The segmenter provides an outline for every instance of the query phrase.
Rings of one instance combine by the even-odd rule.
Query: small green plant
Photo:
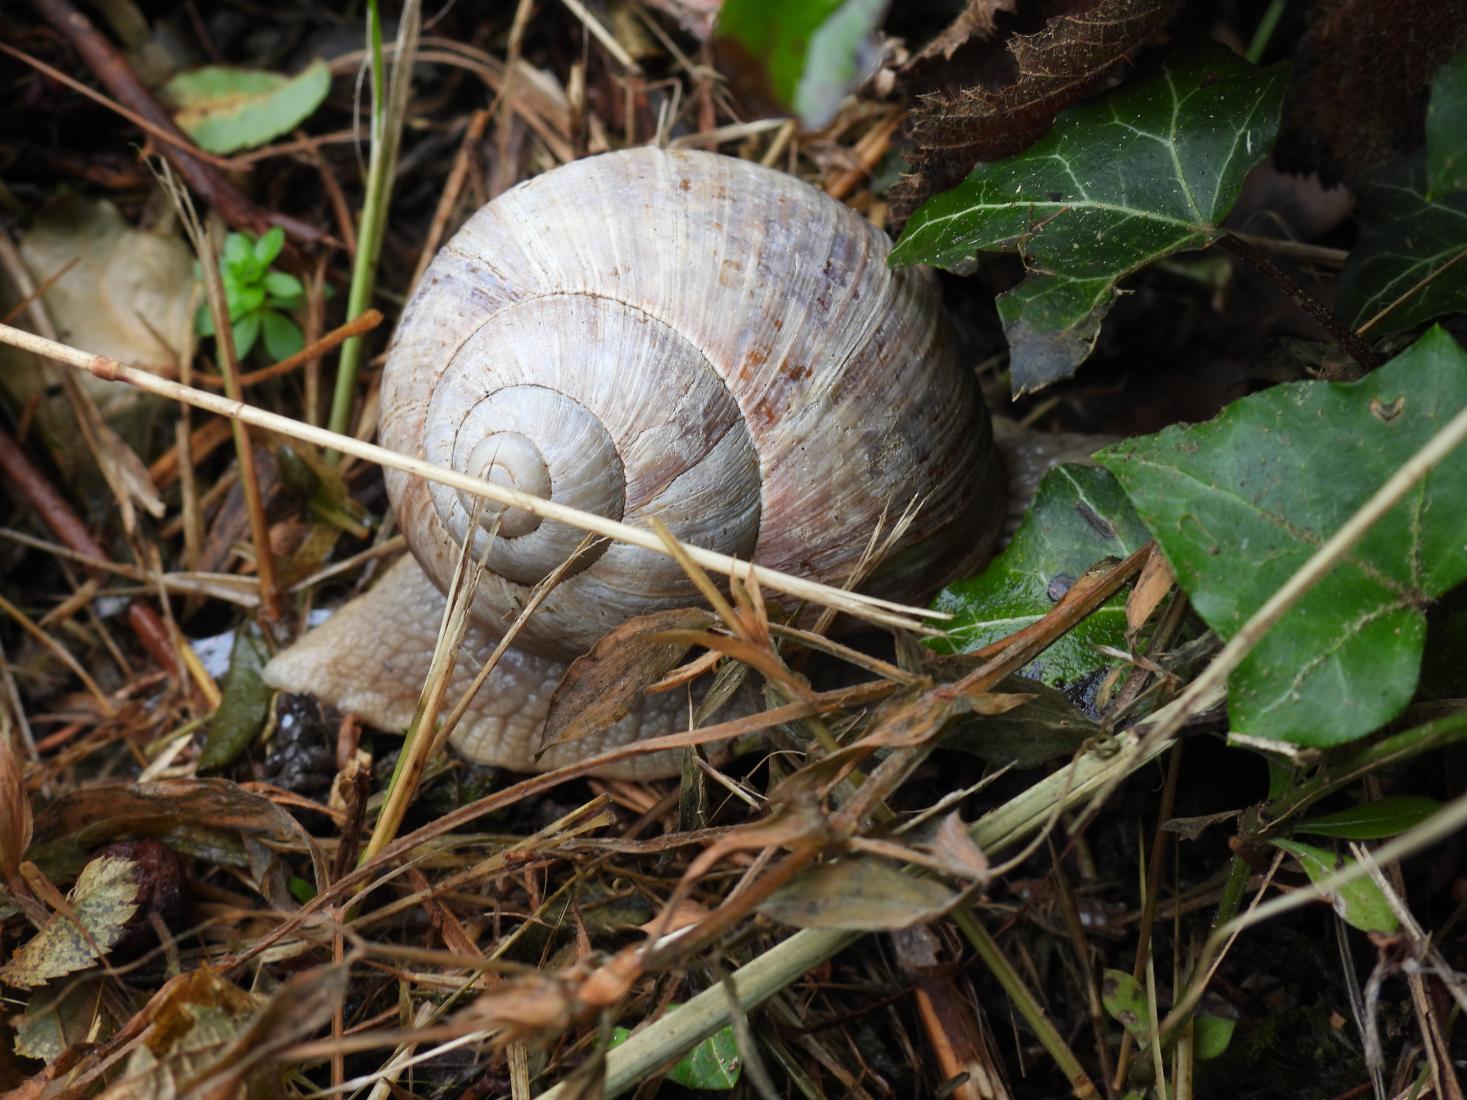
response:
[[[288,273],[271,269],[270,265],[279,254],[284,244],[284,232],[278,225],[256,239],[245,233],[229,233],[220,261],[220,271],[238,359],[244,361],[262,335],[264,349],[273,360],[282,360],[300,351],[304,344],[302,330],[288,314],[302,306],[304,289],[299,279]],[[214,321],[205,302],[196,314],[196,330],[202,337],[215,335]]]

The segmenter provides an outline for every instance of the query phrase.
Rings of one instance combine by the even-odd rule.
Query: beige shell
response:
[[[480,210],[436,257],[403,313],[383,376],[381,437],[384,445],[640,526],[655,515],[688,542],[826,582],[846,581],[876,524],[920,503],[920,517],[864,590],[916,600],[986,557],[1001,526],[1003,492],[989,424],[973,377],[960,366],[938,294],[924,272],[887,268],[888,238],[856,213],[784,173],[716,154],[641,148],[578,161],[524,183]],[[388,470],[388,492],[415,557],[429,577],[444,587],[471,529],[491,568],[476,594],[475,618],[490,633],[512,620],[537,581],[560,565],[581,540],[580,532],[512,510],[500,516],[447,488]],[[551,594],[518,638],[523,647],[556,661],[571,659],[630,616],[700,602],[678,566],[668,558],[621,544],[601,544]],[[523,768],[524,761],[470,731],[457,742],[479,758]],[[279,657],[269,675],[286,680]],[[331,685],[303,684],[329,697]]]

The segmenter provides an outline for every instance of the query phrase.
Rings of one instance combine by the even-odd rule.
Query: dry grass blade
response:
[[[104,356],[95,355],[0,324],[0,342],[32,351],[109,381],[123,381],[153,393],[284,435],[431,480],[470,494],[657,553],[668,554],[664,542],[655,533],[499,485],[243,403],[163,379]],[[946,619],[946,614],[843,590],[683,543],[682,548],[697,565],[727,576],[753,577],[762,586],[881,625],[923,631],[922,619]]]

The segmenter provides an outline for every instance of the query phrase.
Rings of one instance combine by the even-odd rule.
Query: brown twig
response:
[[[1356,363],[1363,373],[1373,370],[1378,363],[1377,357],[1354,332],[1255,245],[1230,232],[1225,232],[1218,240],[1218,246],[1243,260],[1256,270],[1268,278],[1313,318]]]
[[[78,515],[53,487],[48,479],[34,466],[9,433],[0,428],[0,467],[15,488],[35,509],[45,524],[60,541],[81,555],[109,561],[111,557],[92,536]],[[172,676],[178,676],[178,667],[169,633],[157,611],[144,601],[135,601],[128,607],[128,622],[138,639],[157,664]]]
[[[159,147],[195,192],[218,211],[231,226],[258,234],[277,224],[299,242],[320,243],[326,234],[305,221],[259,208],[237,188],[186,137],[148,89],[144,86],[119,50],[68,0],[32,0],[38,12],[69,40],[95,75],[140,126],[146,121],[146,132],[165,138]],[[18,54],[6,46],[6,53]]]
[[[311,360],[336,347],[350,337],[360,335],[375,329],[383,319],[383,315],[374,308],[369,308],[361,314],[309,344],[296,353],[274,364],[240,376],[238,383],[240,387],[246,388],[267,380],[289,373]],[[205,387],[217,390],[227,389],[225,379],[222,375],[199,374],[196,380]]]

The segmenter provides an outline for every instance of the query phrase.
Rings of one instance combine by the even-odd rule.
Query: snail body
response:
[[[383,370],[381,440],[388,447],[638,526],[660,518],[680,540],[829,583],[844,583],[858,565],[874,526],[917,501],[919,517],[861,589],[895,599],[914,600],[977,566],[990,553],[1003,513],[1000,467],[976,383],[960,365],[938,293],[920,270],[887,268],[887,237],[851,210],[786,174],[717,154],[639,148],[578,161],[519,185],[476,213],[436,257],[405,309]],[[466,538],[489,565],[472,605],[476,631],[491,640],[517,615],[534,585],[564,563],[582,542],[579,530],[517,510],[486,507],[443,486],[387,470],[388,495],[415,559],[270,664],[265,678],[277,686],[311,691],[381,724],[400,724],[403,707],[363,706],[363,692],[415,700],[427,667],[418,622],[432,641],[442,597]],[[515,721],[533,728],[567,662],[629,617],[699,601],[676,562],[628,544],[603,543],[580,555],[515,640],[526,653],[488,681],[454,743],[473,758],[517,768],[541,768],[649,733],[670,732],[686,722],[687,698],[654,697],[600,739],[572,742],[536,759],[533,734],[506,736],[503,716],[482,722],[477,711],[524,697]],[[626,774],[665,774],[677,761],[651,756],[622,769]]]

